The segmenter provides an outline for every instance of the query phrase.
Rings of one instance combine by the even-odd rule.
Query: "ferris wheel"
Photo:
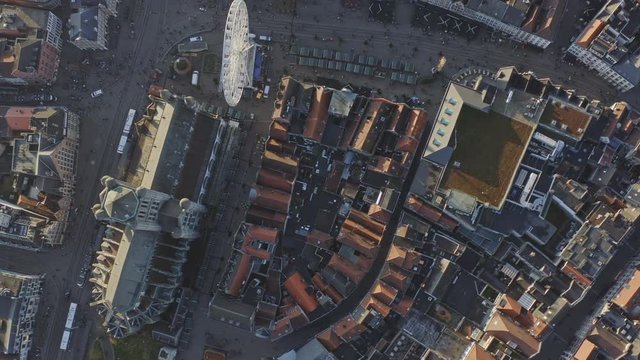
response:
[[[226,22],[223,46],[223,55],[222,59],[220,88],[223,92],[225,99],[229,106],[236,106],[239,102],[245,88],[252,86],[253,70],[255,59],[255,44],[249,36],[248,8],[243,0],[234,0],[230,6]]]

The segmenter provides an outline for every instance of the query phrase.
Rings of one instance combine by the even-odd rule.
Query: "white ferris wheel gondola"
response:
[[[222,59],[220,88],[228,105],[233,107],[238,104],[245,88],[252,86],[254,62],[256,49],[255,44],[249,36],[249,26],[247,6],[243,0],[234,0],[230,6],[226,22],[223,46],[223,54]]]

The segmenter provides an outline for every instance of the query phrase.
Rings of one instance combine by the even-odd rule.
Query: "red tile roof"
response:
[[[401,176],[404,170],[401,163],[397,161],[387,157],[381,156],[375,156],[376,162],[374,165],[370,165],[369,168],[378,172],[386,174],[393,176]]]
[[[402,291],[406,291],[410,283],[411,278],[406,274],[398,267],[389,263],[386,263],[382,273],[380,279],[391,285],[397,289]]]
[[[306,120],[305,127],[303,134],[304,137],[311,139],[317,142],[321,141],[328,118],[328,109],[332,95],[332,91],[328,90],[323,87],[315,87],[314,95],[312,99],[310,111]]]
[[[148,94],[149,94],[157,98],[160,98],[161,96],[160,92],[164,89],[162,87],[155,84],[151,84],[148,89]]]
[[[340,187],[342,180],[342,174],[345,167],[344,163],[336,160],[332,162],[333,166],[330,174],[327,177],[324,184],[324,187],[327,192],[337,193]]]
[[[237,266],[233,277],[229,285],[227,286],[226,293],[232,296],[236,297],[240,296],[242,287],[248,276],[251,268],[252,262],[251,256],[243,255],[240,260],[239,264]]]
[[[309,293],[308,290],[309,286],[299,273],[295,272],[283,283],[288,292],[294,299],[299,306],[307,313],[311,313],[317,309],[319,305],[315,296]]]
[[[444,214],[439,210],[432,206],[428,204],[414,194],[410,194],[405,202],[405,206],[419,215],[430,222],[435,223],[448,230],[452,232],[457,228],[458,224],[456,221]]]
[[[426,128],[428,121],[427,114],[424,110],[418,109],[413,109],[411,115],[409,123],[406,129],[405,135],[409,136],[416,139],[419,139]]]
[[[565,263],[563,267],[561,269],[562,272],[584,286],[590,286],[592,282],[592,280],[585,276],[585,275],[568,263]]]
[[[487,324],[485,332],[506,343],[511,343],[516,345],[518,351],[528,357],[532,357],[540,351],[540,342],[531,335],[524,329],[504,315],[498,312],[496,312]]]
[[[334,325],[333,329],[336,335],[347,341],[348,341],[364,332],[366,330],[365,326],[357,322],[353,317],[349,315],[344,318]]]
[[[249,209],[247,213],[247,220],[251,222],[258,223],[265,223],[271,226],[276,227],[283,230],[286,219],[286,215],[282,213],[260,207],[258,206],[252,205]]]
[[[20,194],[18,198],[17,205],[25,208],[47,217],[52,220],[56,220],[56,211],[50,208],[46,204],[46,197],[41,201],[36,200]]]
[[[255,199],[253,200],[256,205],[269,209],[283,213],[287,213],[291,196],[291,194],[272,188],[264,186],[258,185],[255,188]]]
[[[335,304],[338,304],[344,300],[344,297],[332,286],[328,284],[320,274],[321,273],[317,273],[312,277],[312,281],[315,287],[324,293],[332,299]]]
[[[270,126],[270,130],[269,135],[272,138],[285,142],[288,140],[287,129],[285,125],[278,121],[273,120]]]
[[[631,346],[628,342],[621,340],[621,338],[614,334],[611,330],[600,323],[596,323],[591,332],[587,337],[587,339],[596,345],[600,349],[614,359],[622,359],[628,352]]]
[[[329,249],[333,245],[334,241],[333,237],[331,235],[316,229],[314,229],[307,234],[307,243],[325,249]]]
[[[333,330],[329,328],[317,335],[318,340],[325,348],[331,352],[335,351],[342,343],[340,339]]]
[[[408,111],[408,106],[405,104],[401,103],[396,105],[396,109],[394,110],[393,115],[389,124],[388,129],[388,130],[396,132],[398,132],[398,127],[401,122],[400,122],[403,118],[403,111],[404,111],[406,107]]]
[[[348,246],[371,258],[375,256],[377,253],[378,248],[376,243],[373,242],[364,237],[349,231],[342,228],[336,240],[339,242]]]
[[[535,317],[533,313],[527,311],[513,298],[505,294],[503,294],[498,303],[496,309],[515,321],[528,331],[532,335],[537,338],[544,334],[548,328],[548,324],[545,322]]]
[[[265,168],[261,168],[258,174],[257,184],[258,184],[273,188],[289,193],[291,193],[293,186],[294,177],[290,174],[278,171]]]
[[[418,145],[419,142],[415,138],[407,136],[402,136],[398,141],[396,145],[395,150],[398,151],[407,152],[413,154],[416,152]]]
[[[387,305],[391,305],[395,300],[398,295],[398,290],[383,281],[378,280],[374,285],[370,293],[371,296],[386,304]]]
[[[352,231],[370,239],[371,240],[379,243],[385,228],[385,225],[374,220],[365,213],[352,209],[349,215],[343,224],[343,228],[347,230]]]
[[[364,270],[359,268],[355,265],[351,263],[338,254],[334,254],[327,265],[332,268],[341,273],[354,283],[359,283],[365,274]]]
[[[413,298],[408,296],[404,296],[400,301],[392,305],[393,310],[402,316],[405,317],[408,315],[413,305],[414,300]]]
[[[376,204],[372,204],[369,208],[368,215],[373,219],[377,221],[386,225],[390,220],[392,213],[389,211]]]
[[[592,342],[590,341],[591,340],[585,339],[574,355],[573,358],[575,360],[593,360],[592,356],[594,352],[596,352],[598,347]]]
[[[590,24],[588,29],[585,30],[583,34],[576,43],[580,46],[584,48],[588,48],[591,43],[600,33],[605,27],[606,23],[599,19],[596,19]]]
[[[473,343],[470,350],[464,360],[495,360],[494,356],[489,353],[488,351],[481,347],[476,343]]]
[[[615,304],[626,311],[633,310],[629,308],[634,304],[640,300],[640,270],[636,269],[631,277],[620,290],[615,296],[612,301]]]
[[[517,301],[511,297],[505,294],[503,294],[498,303],[496,307],[497,309],[506,315],[514,319],[521,315],[523,309],[521,305]]]
[[[421,259],[420,254],[412,250],[409,250],[392,244],[387,257],[387,262],[391,263],[403,269],[412,271],[415,266],[419,265]]]
[[[350,145],[354,150],[366,153],[371,153],[376,145],[377,136],[381,130],[376,128],[379,124],[379,117],[378,112],[383,104],[388,104],[392,103],[385,99],[373,99],[369,101],[368,107],[361,118],[360,123],[352,140]]]
[[[276,152],[269,150],[265,150],[263,157],[262,166],[268,168],[272,169],[286,172],[292,174],[296,174],[298,166],[298,159],[292,156],[285,154]]]
[[[242,254],[240,261],[237,266],[233,277],[227,288],[227,294],[236,297],[240,296],[242,288],[250,272],[253,258],[257,258],[265,260],[269,260],[272,254],[267,250],[253,247],[254,242],[259,241],[271,244],[276,244],[278,236],[278,230],[257,225],[249,224],[241,245],[240,251]]]
[[[26,131],[30,130],[31,123],[31,119],[34,112],[33,108],[23,107],[10,107],[4,116],[7,126],[11,131],[15,132]]]
[[[369,295],[365,296],[361,302],[361,306],[365,309],[373,308],[376,312],[380,313],[383,317],[387,317],[390,313],[392,309],[391,306],[388,305],[368,294]]]
[[[288,142],[279,140],[275,138],[269,138],[265,145],[266,149],[274,152],[279,153],[290,155],[294,155],[296,146],[295,143]]]

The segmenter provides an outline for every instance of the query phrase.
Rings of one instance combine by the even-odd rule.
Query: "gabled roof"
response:
[[[349,279],[355,283],[359,283],[364,276],[366,272],[355,265],[351,263],[338,254],[334,254],[330,260],[328,266],[336,270],[341,273]]]
[[[629,344],[624,342],[615,335],[608,329],[599,323],[597,323],[591,332],[587,337],[587,339],[596,345],[600,349],[614,359],[619,359],[626,355],[630,346]]]
[[[254,202],[259,206],[276,211],[284,213],[288,212],[289,203],[291,198],[291,194],[286,192],[281,191],[277,189],[265,186],[256,185],[254,195],[255,195]]]
[[[347,341],[351,340],[354,337],[359,335],[365,331],[366,327],[361,324],[354,319],[350,314],[335,324],[333,328],[336,335],[343,339]]]
[[[306,282],[302,277],[299,272],[295,272],[284,282],[284,286],[295,301],[306,313],[310,313],[316,310],[319,305],[316,298],[307,291],[307,289],[309,286]]]
[[[620,307],[625,310],[630,310],[629,306],[639,298],[640,294],[640,270],[636,269],[633,274],[631,278],[627,281],[613,299],[612,302]]]
[[[418,265],[421,259],[420,254],[414,251],[403,248],[392,244],[387,257],[387,262],[391,263],[397,266],[406,270],[413,271],[413,268]]]
[[[594,360],[593,354],[597,352],[597,347],[594,343],[587,339],[584,339],[582,343],[574,355],[572,360]]]
[[[33,108],[21,107],[9,107],[6,112],[2,118],[2,121],[6,123],[7,128],[13,132],[22,131],[26,131],[30,130],[31,120],[33,113]]]
[[[329,328],[317,335],[317,339],[330,351],[334,351],[343,343],[340,339],[332,329]]]
[[[583,34],[576,42],[576,44],[584,48],[588,48],[591,43],[600,33],[605,27],[606,23],[599,19],[595,19],[583,33]]]
[[[528,357],[532,357],[540,351],[540,342],[531,335],[524,329],[497,311],[493,316],[488,323],[485,330],[488,334],[492,335],[496,338],[506,343],[512,343],[516,345],[518,351]]]
[[[495,357],[488,352],[488,351],[481,347],[476,343],[472,343],[471,347],[464,360],[495,360]]]
[[[401,291],[405,291],[408,289],[411,278],[401,270],[390,263],[386,263],[382,273],[380,279],[397,289]]]
[[[328,249],[334,244],[334,239],[331,235],[316,229],[312,229],[307,235],[307,243],[324,249]]]
[[[369,294],[369,295],[365,296],[361,302],[360,306],[367,310],[371,308],[382,315],[383,317],[387,317],[390,313],[392,309],[391,307],[378,299]]]
[[[303,134],[304,137],[311,139],[317,142],[321,141],[328,118],[328,109],[332,96],[333,92],[323,87],[315,87],[315,90],[311,105],[310,111],[306,120],[305,127]]]
[[[320,273],[316,273],[312,278],[312,281],[315,287],[326,294],[332,299],[334,303],[339,304],[344,298],[334,287],[327,283]]]
[[[266,168],[261,168],[258,175],[257,183],[264,186],[273,188],[285,192],[290,193],[293,187],[293,176],[290,174]]]
[[[398,290],[383,281],[378,280],[374,285],[370,293],[372,297],[373,297],[386,304],[387,305],[391,305],[395,300],[398,295]]]
[[[71,14],[68,22],[69,26],[69,37],[71,41],[81,40],[83,39],[93,41],[98,40],[98,28],[100,27],[99,20],[99,6],[91,6],[83,8],[76,13]]]

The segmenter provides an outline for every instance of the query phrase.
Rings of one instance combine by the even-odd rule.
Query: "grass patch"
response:
[[[114,350],[116,360],[129,360],[133,359],[140,360],[156,360],[160,349],[163,345],[153,340],[151,336],[152,327],[148,326],[137,334],[121,339],[112,339]]]
[[[531,126],[522,122],[514,120],[494,112],[486,113],[463,105],[456,124],[456,146],[445,175],[444,182],[449,189],[456,189],[475,197],[481,202],[489,204],[494,207],[500,207],[509,189],[513,176],[527,145],[533,131]]]
[[[208,54],[204,55],[203,73],[213,74],[218,72],[219,66],[219,57],[214,54]]]
[[[102,348],[100,342],[96,340],[93,344],[90,350],[89,356],[89,360],[104,360],[104,358]]]

